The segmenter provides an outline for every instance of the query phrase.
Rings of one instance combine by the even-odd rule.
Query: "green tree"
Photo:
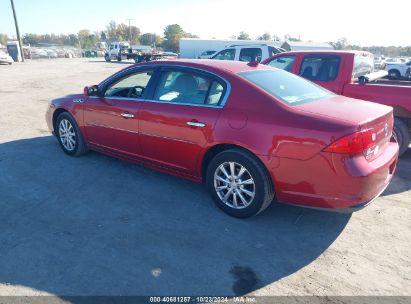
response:
[[[129,26],[123,23],[119,23],[121,24],[118,24],[116,30],[119,42],[120,41],[131,41],[131,45],[139,44],[139,39],[141,32],[139,28],[135,26],[133,26],[129,27]],[[131,38],[130,35],[130,29],[131,31]]]
[[[266,41],[272,40],[272,36],[267,32],[265,32],[265,33],[257,38],[257,40],[261,40]]]
[[[119,39],[117,31],[117,23],[114,21],[110,21],[106,28],[106,34],[107,38],[111,41],[118,41],[122,39]]]
[[[86,29],[85,29],[78,31],[78,38],[80,46],[83,49],[87,49],[93,47],[97,43],[98,39],[98,37],[94,34],[90,33],[90,31]]]
[[[179,50],[179,43],[180,39],[184,37],[184,32],[181,26],[177,24],[167,25],[164,31],[164,38],[163,45],[164,49],[170,51],[174,52],[178,52]]]
[[[248,35],[250,34],[248,34],[243,31],[242,30],[237,38],[239,40],[251,40],[250,36]]]
[[[5,34],[1,34],[0,32],[0,44],[5,45],[6,45],[8,40],[8,36]]]
[[[287,33],[284,37],[284,40],[288,41],[299,42],[302,40],[300,38],[296,38],[291,36],[288,34]]]
[[[340,38],[335,42],[330,42],[330,44],[335,48],[333,49],[339,50],[343,50],[347,48],[348,44],[348,43],[347,39],[343,37],[344,38]]]
[[[145,33],[140,36],[140,43],[143,45],[148,45],[152,46],[154,43],[156,46],[161,44],[162,42],[162,38],[154,33]]]

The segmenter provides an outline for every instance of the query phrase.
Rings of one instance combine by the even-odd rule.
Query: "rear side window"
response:
[[[270,57],[276,54],[282,53],[281,49],[274,47],[270,46],[268,47],[269,53],[269,55]]]
[[[213,78],[188,71],[163,71],[161,76],[153,99],[165,102],[190,104],[197,105],[211,105],[216,106],[220,104],[224,93],[224,86]]]
[[[295,60],[295,56],[282,56],[280,57],[274,58],[273,60],[268,63],[268,65],[274,67],[291,72]]]
[[[369,54],[356,54],[354,58],[354,64],[352,78],[355,79],[368,74],[374,71],[374,62],[373,57],[368,55]]]
[[[339,71],[340,61],[340,57],[331,55],[308,55],[310,56],[305,56],[301,65],[300,71],[299,75],[307,79],[315,81],[331,81],[336,79]]]
[[[327,97],[334,96],[334,94],[323,88],[315,84],[293,74],[280,70],[269,69],[271,70],[243,72],[239,74],[239,75],[263,89],[284,103],[290,105],[296,105],[322,99]]]
[[[262,57],[262,52],[261,48],[243,48],[242,50],[241,48],[239,59],[240,61],[249,62],[256,61],[260,62]]]
[[[212,59],[221,60],[234,60],[235,58],[235,49],[227,49],[222,51],[221,51],[214,56],[213,55]]]

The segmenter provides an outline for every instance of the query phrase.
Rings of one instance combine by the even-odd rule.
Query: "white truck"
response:
[[[396,80],[404,78],[409,79],[411,79],[411,60],[407,61],[409,62],[401,63],[400,62],[394,63],[388,63],[387,61],[386,65],[385,70],[388,71],[388,78],[391,79],[396,79]]]
[[[133,60],[137,63],[163,59],[170,60],[177,58],[177,54],[166,52],[158,52],[149,46],[142,46],[131,47],[128,42],[112,42],[109,46],[104,55],[106,61],[109,62],[112,60],[120,61],[129,59]]]
[[[276,54],[281,53],[286,51],[281,48],[265,44],[257,44],[253,45],[249,44],[244,44],[242,45],[232,45],[214,54],[210,59],[223,60],[229,60],[249,62],[255,61],[260,62]]]

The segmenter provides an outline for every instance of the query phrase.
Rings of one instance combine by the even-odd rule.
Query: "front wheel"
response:
[[[207,179],[206,177],[207,186],[216,205],[225,212],[233,217],[244,218],[254,216],[268,207],[274,198],[274,191],[272,182],[267,171],[256,157],[242,150],[232,149],[220,153],[213,158],[207,168]]]
[[[395,118],[394,123],[394,135],[395,135],[399,145],[399,154],[400,156],[406,152],[410,143],[410,132],[405,122],[399,118]]]
[[[56,121],[56,134],[61,147],[65,153],[71,156],[79,156],[85,154],[88,150],[82,135],[74,118],[68,112],[64,112],[59,115]]]
[[[110,62],[111,60],[109,55],[107,53],[105,56],[105,60],[106,62]]]

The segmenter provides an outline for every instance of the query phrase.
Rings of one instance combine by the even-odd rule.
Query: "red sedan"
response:
[[[99,84],[85,89],[83,94],[70,95],[51,101],[47,116],[48,126],[57,137],[64,152],[73,156],[83,155],[90,149],[123,159],[141,163],[165,172],[206,183],[217,206],[234,217],[249,217],[262,211],[275,199],[280,202],[329,209],[355,210],[368,204],[388,186],[396,166],[398,155],[398,144],[392,139],[393,115],[391,107],[364,101],[351,102],[349,98],[337,95],[295,75],[269,66],[239,62],[204,60],[181,61],[160,61],[134,65],[115,74]]]

